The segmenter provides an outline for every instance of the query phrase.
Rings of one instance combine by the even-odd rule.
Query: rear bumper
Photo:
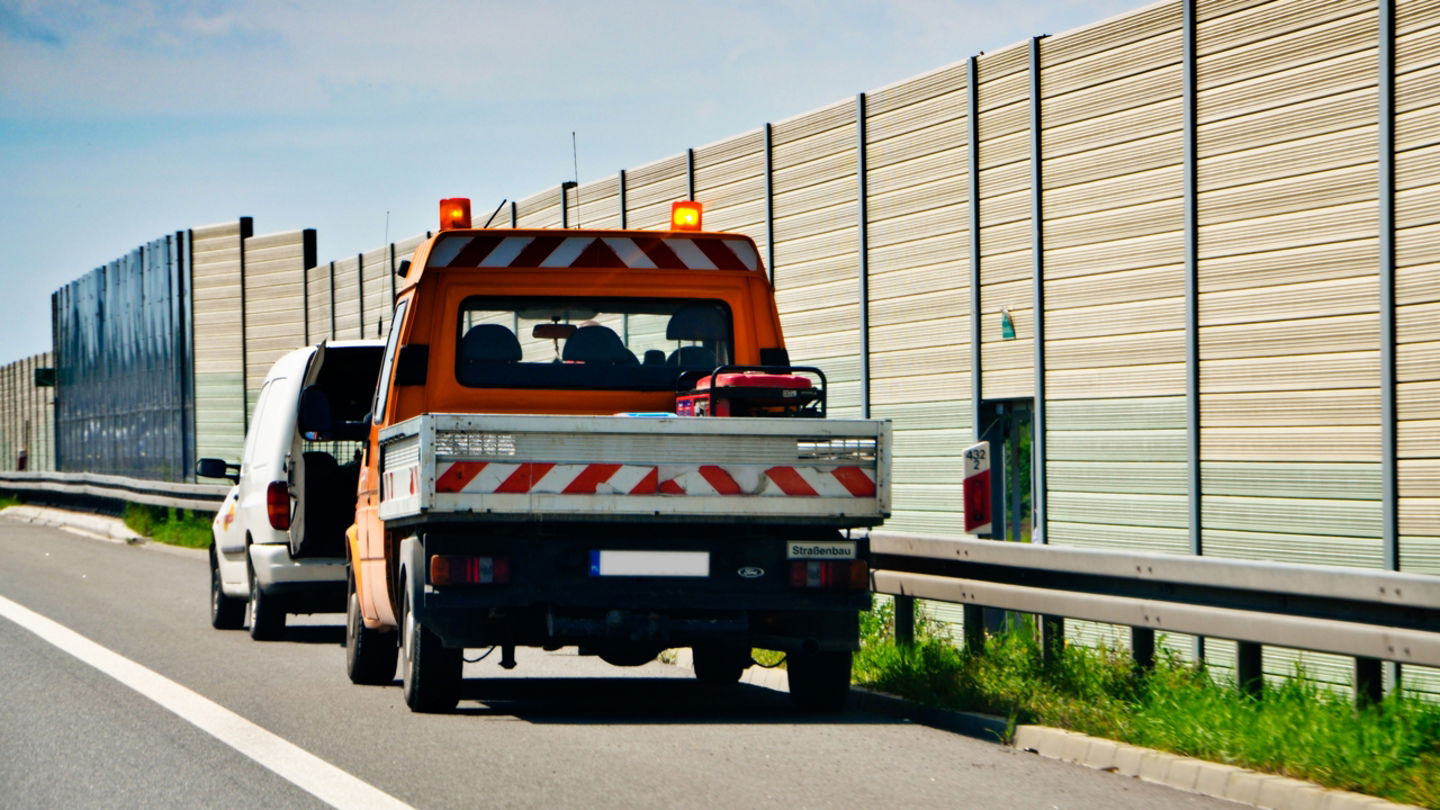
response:
[[[693,527],[687,532],[591,531],[560,531],[543,537],[521,534],[480,535],[442,530],[430,533],[422,543],[406,542],[412,550],[410,569],[419,575],[412,587],[417,618],[450,646],[474,647],[508,643],[522,646],[631,644],[673,648],[709,643],[787,650],[856,650],[858,613],[871,605],[869,591],[792,587],[786,549],[788,533],[763,536],[697,536]],[[615,548],[707,552],[710,572],[703,576],[606,576],[591,569],[592,551]],[[509,583],[439,586],[428,583],[427,560],[436,553],[486,555],[507,558],[510,571]],[[856,539],[856,553],[863,558],[868,543]]]
[[[255,544],[250,546],[250,558],[260,590],[268,596],[276,597],[284,603],[288,612],[302,613],[343,611],[345,607],[346,587],[346,561],[342,558],[291,558],[288,544]]]

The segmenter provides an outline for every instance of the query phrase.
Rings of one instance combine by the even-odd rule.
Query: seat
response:
[[[644,353],[642,365],[649,366],[662,366],[666,364],[666,356],[664,351],[660,349],[647,349]]]
[[[688,368],[703,368],[707,370],[714,369],[717,365],[714,352],[710,349],[703,346],[683,346],[671,353],[666,364]]]
[[[564,361],[604,365],[640,365],[633,352],[629,351],[616,333],[607,327],[598,325],[581,326],[566,342],[561,356]]]
[[[720,307],[714,304],[686,304],[677,308],[667,323],[666,336],[667,340],[712,341],[724,341],[729,339],[729,326],[728,319]]]
[[[356,489],[358,482],[358,464],[339,465],[331,454],[323,451],[307,451],[302,454],[303,474],[302,502],[292,529],[291,550],[294,557],[345,557],[345,531],[354,522]]]
[[[460,361],[462,369],[469,366],[492,365],[519,362],[522,357],[522,352],[518,339],[510,329],[500,324],[485,323],[472,326],[465,334],[461,342],[460,353]]]

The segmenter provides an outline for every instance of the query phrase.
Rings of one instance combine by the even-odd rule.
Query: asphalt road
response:
[[[467,666],[464,698],[456,715],[414,716],[404,707],[399,687],[352,686],[344,676],[342,615],[293,617],[284,642],[256,643],[243,632],[217,632],[207,625],[208,574],[204,553],[110,543],[0,518],[0,595],[198,694],[402,802],[419,807],[942,807],[1008,810],[1044,808],[1231,808],[1235,805],[1023,753],[995,744],[863,712],[814,717],[793,712],[784,694],[752,686],[704,687],[681,668],[658,664],[622,670],[570,651],[520,651],[518,668],[507,674],[493,657]],[[10,620],[0,618],[0,799],[2,807],[322,807],[316,796],[153,701]]]

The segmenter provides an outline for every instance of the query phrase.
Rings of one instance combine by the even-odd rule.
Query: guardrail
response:
[[[25,494],[59,494],[74,497],[83,497],[114,500],[201,511],[216,511],[230,489],[229,485],[214,485],[181,483],[86,473],[2,471],[0,475],[0,489]]]
[[[1261,644],[1355,656],[1355,689],[1359,699],[1378,699],[1382,691],[1381,661],[1440,667],[1440,577],[1350,568],[1049,546],[878,532],[871,534],[872,582],[875,592],[964,604],[966,644],[983,639],[982,607],[1041,614],[1042,648],[1052,650],[1066,617],[1131,626],[1132,653],[1142,666],[1153,661],[1154,632],[1164,630],[1239,641],[1237,680],[1254,691],[1261,685]]]
[[[873,590],[903,598],[922,598],[966,605],[965,628],[967,644],[983,639],[983,607],[1041,615],[1042,645],[1048,651],[1063,634],[1065,617],[1130,626],[1133,657],[1143,666],[1153,662],[1155,631],[1165,630],[1238,641],[1237,681],[1255,690],[1261,682],[1261,644],[1355,656],[1355,688],[1360,699],[1378,699],[1382,690],[1381,661],[1440,667],[1440,577],[1362,569],[1126,551],[1100,550],[906,534],[878,531],[870,534]],[[206,511],[217,510],[229,486],[166,482],[98,474],[50,472],[0,472],[0,490],[99,498]],[[906,611],[897,611],[897,636],[907,636]]]

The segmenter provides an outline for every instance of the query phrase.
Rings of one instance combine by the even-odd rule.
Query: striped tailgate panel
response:
[[[441,240],[429,256],[428,268],[468,267],[495,268],[611,268],[689,270],[758,270],[761,264],[753,243],[744,238],[663,236],[655,235],[604,236],[589,235],[567,236],[548,234],[518,235],[484,234],[457,234]]]
[[[876,495],[874,472],[855,466],[832,468],[800,466],[727,465],[677,465],[506,463],[479,461],[457,461],[446,465],[436,481],[437,493],[495,494],[656,495],[868,498]]]

